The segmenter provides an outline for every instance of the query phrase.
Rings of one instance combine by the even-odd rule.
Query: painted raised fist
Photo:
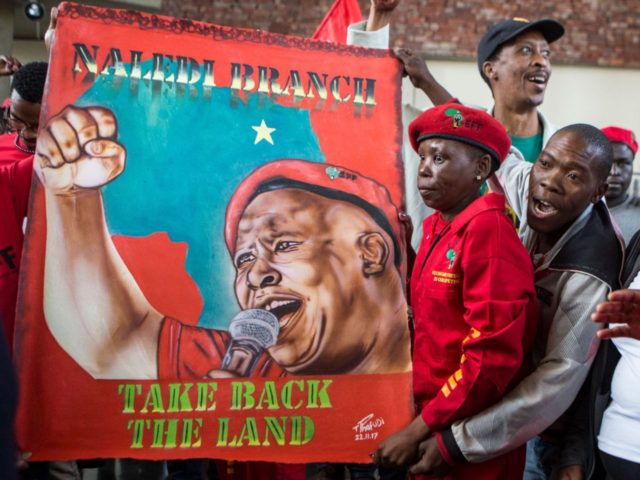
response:
[[[37,174],[45,187],[58,194],[70,194],[89,189],[97,189],[110,182],[124,170],[126,153],[125,148],[116,141],[117,127],[116,119],[110,110],[100,107],[81,108],[67,105],[58,115],[51,118],[39,133],[34,165]]]

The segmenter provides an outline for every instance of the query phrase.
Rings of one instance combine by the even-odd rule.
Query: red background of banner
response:
[[[22,450],[33,453],[32,460],[106,457],[171,458],[197,457],[266,460],[285,462],[332,461],[369,461],[368,455],[382,439],[405,425],[412,417],[410,373],[387,375],[334,375],[330,392],[334,409],[318,410],[294,410],[292,414],[312,416],[316,429],[314,440],[307,445],[294,447],[267,446],[239,448],[215,448],[215,429],[203,429],[203,444],[200,448],[130,449],[131,435],[126,428],[130,415],[122,413],[122,397],[116,393],[119,383],[176,383],[168,381],[151,382],[94,380],[61,349],[46,327],[42,304],[46,227],[43,194],[39,181],[34,179],[20,290],[16,340],[21,396],[18,423],[19,444]],[[151,52],[215,59],[219,65],[240,61],[252,65],[269,65],[283,70],[316,71],[321,64],[322,71],[339,75],[376,78],[376,105],[372,116],[355,116],[351,102],[311,112],[312,123],[328,162],[363,172],[387,186],[396,205],[403,206],[399,98],[400,69],[397,62],[389,53],[253,32],[241,41],[236,30],[216,27],[231,39],[214,41],[211,34],[191,33],[176,34],[167,29],[127,25],[109,18],[116,11],[66,4],[60,11],[41,123],[79,97],[88,86],[73,76],[74,41],[101,46],[98,69],[104,60],[107,48],[120,48],[123,54],[134,48],[146,52],[142,60],[150,58]],[[170,247],[163,233],[141,240],[114,238],[117,248],[147,297],[158,310],[189,323],[196,323],[202,304],[195,284],[183,269],[186,246]],[[376,439],[355,442],[352,428],[356,422],[371,413],[386,420]],[[219,380],[219,406],[228,405],[228,380]],[[217,68],[216,85],[228,86],[230,81],[227,68]],[[222,408],[205,419],[205,424],[214,424],[216,416],[227,416],[227,408]],[[163,276],[159,280],[154,259],[163,257]],[[191,25],[201,30],[212,26],[184,21],[182,27]],[[264,411],[250,411],[251,415],[259,418],[265,415]],[[144,23],[152,20],[148,15],[136,14]],[[281,385],[288,380],[306,377],[290,377],[276,381]],[[264,379],[251,379],[259,387]],[[169,23],[173,19],[152,17]],[[265,46],[254,39],[272,44]],[[148,255],[155,249],[159,255]],[[283,410],[277,416],[291,413]]]

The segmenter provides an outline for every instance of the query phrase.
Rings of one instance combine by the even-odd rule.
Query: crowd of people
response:
[[[414,223],[414,236],[405,250],[417,249],[407,294],[413,317],[413,389],[417,416],[407,427],[383,440],[372,456],[372,465],[315,464],[306,467],[308,478],[378,478],[507,479],[612,480],[640,478],[640,260],[640,203],[629,192],[638,145],[633,132],[620,126],[597,127],[580,123],[557,129],[539,112],[551,74],[551,44],[562,38],[565,29],[558,21],[514,19],[498,22],[483,35],[477,49],[478,71],[493,95],[494,105],[486,110],[466,106],[437,81],[420,55],[402,48],[395,52],[411,82],[428,96],[434,107],[420,113],[405,107],[406,130],[405,169],[407,207]],[[12,57],[0,56],[0,75],[12,76],[10,99],[4,108],[0,149],[0,311],[3,325],[0,342],[2,398],[0,423],[9,427],[15,406],[15,382],[10,366],[20,259],[47,64],[40,61],[23,65]],[[392,15],[400,0],[372,0],[368,20],[349,26],[348,44],[388,49]],[[19,464],[23,478],[80,478],[77,461]],[[161,478],[166,471],[160,463],[122,459],[118,467],[120,478]],[[203,461],[168,462],[168,473],[173,479],[202,478]],[[0,470],[15,477],[16,454],[2,448]],[[0,441],[9,446],[12,428],[2,428]],[[306,469],[288,470],[288,479]],[[48,35],[55,33],[55,18]]]

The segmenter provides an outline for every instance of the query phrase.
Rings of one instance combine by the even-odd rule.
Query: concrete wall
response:
[[[615,125],[633,130],[640,138],[640,69],[629,69],[555,65],[541,110],[554,125],[561,126],[573,123],[589,123],[599,127]],[[457,96],[465,103],[487,107],[493,104],[489,89],[480,78],[475,62],[451,61],[430,61],[429,65],[433,74],[452,94]],[[421,109],[427,108],[431,104],[421,91],[417,91],[406,78],[403,87],[403,100]],[[636,170],[640,172],[640,154],[636,160]]]
[[[553,71],[541,111],[557,126],[580,122],[589,123],[599,127],[614,124],[630,128],[640,134],[640,69],[604,68],[560,65],[553,67]],[[429,66],[435,77],[454,95],[458,96],[465,103],[488,107],[493,103],[489,88],[481,79],[474,62],[438,61],[430,61]],[[403,86],[405,102],[411,103],[419,108],[425,108],[431,104],[423,93],[415,90],[406,78]]]

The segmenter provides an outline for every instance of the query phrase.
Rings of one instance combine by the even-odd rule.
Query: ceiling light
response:
[[[24,11],[26,16],[29,20],[36,21],[40,20],[43,18],[45,11],[44,5],[38,1],[29,1],[25,6]]]

